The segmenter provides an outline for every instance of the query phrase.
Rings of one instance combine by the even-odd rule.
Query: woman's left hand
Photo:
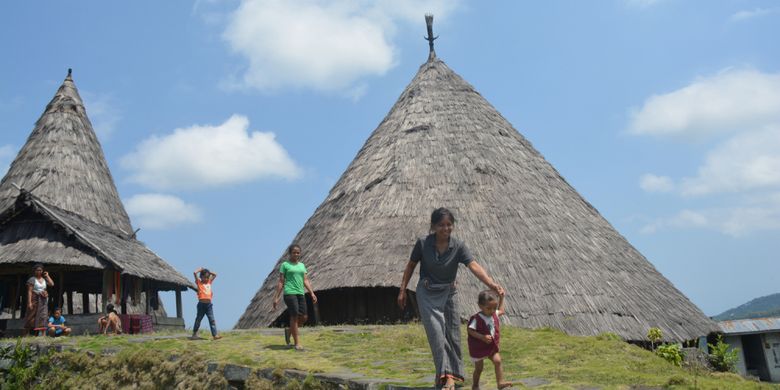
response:
[[[491,288],[502,297],[505,295],[505,291],[503,287],[497,284],[496,284]]]
[[[313,293],[311,293],[312,302],[315,304],[319,301],[318,300],[317,296]]]

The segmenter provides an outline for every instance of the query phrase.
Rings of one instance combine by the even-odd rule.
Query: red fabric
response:
[[[122,330],[124,334],[150,333],[153,332],[152,315],[140,314],[125,314],[119,316],[122,322]]]
[[[469,355],[474,358],[485,358],[491,356],[499,351],[500,329],[499,317],[494,313],[493,315],[493,319],[495,327],[493,341],[489,344],[469,334],[468,339]],[[472,321],[476,320],[476,332],[483,335],[490,335],[490,330],[486,322],[477,314],[475,314],[469,319],[468,324],[471,324]]]

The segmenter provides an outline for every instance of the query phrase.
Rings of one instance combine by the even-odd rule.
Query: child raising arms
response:
[[[468,324],[468,346],[471,359],[474,363],[475,367],[473,375],[472,389],[478,390],[485,357],[490,359],[494,365],[498,390],[513,386],[511,382],[504,382],[501,358],[499,353],[500,327],[499,316],[504,315],[504,297],[498,295],[491,290],[484,290],[478,296],[478,305],[481,310],[470,318]]]

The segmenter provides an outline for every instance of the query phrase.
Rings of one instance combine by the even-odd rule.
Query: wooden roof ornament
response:
[[[432,18],[425,18],[428,23],[429,60],[425,62],[324,200],[291,242],[299,244],[311,279],[320,299],[320,312],[325,311],[327,293],[343,292],[334,309],[359,297],[347,291],[389,291],[389,295],[368,305],[368,312],[378,307],[391,309],[403,271],[416,238],[428,233],[430,213],[440,206],[451,208],[457,219],[453,234],[466,242],[478,262],[507,290],[507,322],[526,328],[553,327],[574,335],[594,335],[610,331],[627,340],[645,340],[649,327],[661,328],[666,340],[690,340],[717,330],[716,326],[590,205],[498,111],[469,84],[433,54]],[[263,327],[275,323],[285,308],[271,309],[281,256],[235,326],[239,328]],[[485,287],[464,268],[458,278],[460,316],[465,319],[477,311],[476,296]],[[414,290],[420,267],[408,286]]]
[[[72,70],[68,68],[68,75],[36,123],[32,132],[0,183],[0,266],[39,261],[48,264],[104,269],[109,267],[134,276],[155,280],[173,289],[191,286],[191,282],[133,237],[134,230],[119,196],[99,142],[86,113],[85,108],[72,79]]]

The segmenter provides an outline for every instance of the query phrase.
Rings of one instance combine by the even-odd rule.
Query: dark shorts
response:
[[[307,307],[306,300],[304,295],[284,295],[284,301],[288,309],[288,313],[291,315],[303,316],[307,315]]]

